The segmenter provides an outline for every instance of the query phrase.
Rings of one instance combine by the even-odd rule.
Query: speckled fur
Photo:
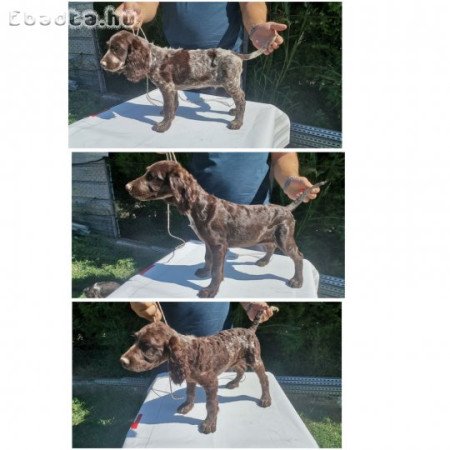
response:
[[[180,213],[188,216],[193,230],[206,245],[205,266],[195,272],[198,277],[203,278],[211,276],[211,282],[209,286],[200,290],[197,296],[206,298],[215,297],[223,280],[225,256],[229,247],[249,247],[259,244],[263,245],[268,253],[255,263],[261,267],[268,264],[276,248],[278,248],[293,260],[295,271],[293,277],[287,282],[290,287],[297,288],[301,287],[303,282],[303,256],[297,246],[294,236],[295,220],[291,212],[295,206],[296,201],[285,207],[278,205],[240,205],[220,199],[204,191],[191,174],[178,163],[171,161],[160,161],[147,168],[144,175],[128,183],[126,187],[131,196],[141,201],[160,200],[176,205]]]
[[[262,54],[264,50],[259,50],[249,54],[242,54],[223,49],[189,50],[166,48],[159,47],[127,31],[121,31],[112,36],[108,44],[108,50],[101,62],[104,69],[114,72],[123,73],[130,81],[135,82],[142,80],[147,76],[161,91],[164,100],[163,121],[153,126],[154,131],[163,132],[169,128],[174,118],[178,104],[178,90],[198,89],[208,87],[222,87],[233,99],[236,107],[229,112],[235,116],[228,126],[231,129],[238,129],[242,126],[245,108],[245,95],[240,86],[240,79],[244,60],[252,59]]]
[[[180,384],[186,379],[187,391],[186,401],[176,411],[181,414],[187,414],[194,406],[195,388],[197,383],[205,389],[207,400],[206,404],[207,416],[200,426],[200,431],[204,433],[210,433],[216,430],[218,407],[217,393],[218,387],[218,376],[228,370],[236,371],[236,377],[226,385],[229,389],[237,388],[247,367],[251,368],[257,373],[263,391],[258,405],[268,407],[271,403],[268,380],[263,362],[261,358],[260,345],[255,333],[261,317],[257,317],[250,328],[236,328],[222,331],[213,336],[199,337],[181,335],[167,325],[161,322],[157,322],[147,325],[135,334],[136,342],[121,358],[122,365],[127,369],[136,372],[147,371],[168,361],[170,376],[175,383]]]

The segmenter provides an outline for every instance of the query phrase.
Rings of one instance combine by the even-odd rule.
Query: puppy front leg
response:
[[[203,386],[205,390],[206,396],[206,402],[207,416],[205,420],[201,423],[199,427],[199,431],[206,434],[212,433],[216,431],[217,418],[218,410],[219,410],[217,397],[218,387],[218,382],[216,377],[207,385]]]
[[[210,248],[212,255],[212,268],[211,273],[212,277],[211,282],[209,286],[199,291],[198,296],[202,298],[210,298],[215,297],[219,289],[219,287],[224,277],[224,262],[227,249],[226,245],[221,244],[212,246]]]
[[[198,269],[195,273],[196,276],[200,278],[204,278],[209,277],[211,273],[212,259],[212,255],[211,250],[208,244],[206,242],[205,245],[206,249],[205,256],[205,264],[203,268]]]
[[[177,92],[174,86],[165,86],[162,88],[161,86],[160,88],[163,98],[164,103],[163,110],[164,119],[159,123],[153,125],[152,130],[159,132],[164,132],[169,129],[174,118],[178,103]]]
[[[177,408],[177,412],[181,414],[186,414],[194,407],[195,391],[196,383],[194,382],[187,382],[187,393],[185,402],[182,404]]]

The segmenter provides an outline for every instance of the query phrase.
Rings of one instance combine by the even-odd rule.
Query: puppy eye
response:
[[[145,351],[149,350],[150,346],[150,345],[144,342],[140,342],[139,344],[139,348],[143,351],[145,352]]]

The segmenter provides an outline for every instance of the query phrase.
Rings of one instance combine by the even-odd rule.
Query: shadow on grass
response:
[[[146,395],[146,388],[103,386],[84,386],[74,387],[72,396],[82,402],[87,413],[83,422],[73,427],[72,444],[74,448],[121,448],[124,440],[130,426]]]
[[[115,281],[121,283],[162,257],[161,253],[146,249],[117,245],[115,240],[92,234],[88,236],[74,236],[72,240],[72,296],[75,298],[82,296],[83,289],[98,281]]]

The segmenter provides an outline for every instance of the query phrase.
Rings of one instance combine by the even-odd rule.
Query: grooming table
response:
[[[162,97],[159,90],[149,92],[156,105],[149,103],[145,94],[118,105],[95,116],[85,118],[69,126],[69,148],[76,148],[235,148],[282,148],[288,145],[290,137],[290,121],[287,115],[273,105],[247,101],[244,122],[240,130],[229,130],[226,125],[234,118],[228,112],[234,104],[231,98],[188,92],[180,92],[180,104],[175,118],[169,130],[163,133],[156,132],[151,129],[152,125],[161,121]]]
[[[304,260],[303,269],[303,288],[289,288],[286,283],[294,274],[294,264],[291,259],[283,255],[274,254],[267,266],[261,268],[254,263],[263,256],[265,252],[251,249],[233,248],[228,251],[225,259],[224,278],[216,298],[236,299],[241,298],[317,298],[317,294],[319,282],[319,273],[309,261]],[[148,299],[179,298],[195,298],[200,289],[209,285],[210,278],[201,279],[194,276],[195,271],[204,265],[205,245],[199,241],[189,241],[185,245],[166,256],[148,268],[143,273],[133,276],[109,296],[109,298],[144,298]]]
[[[203,388],[197,385],[195,407],[185,416],[176,413],[177,407],[184,401],[186,385],[177,386],[172,384],[174,397],[183,397],[182,401],[171,398],[169,381],[167,373],[160,374],[155,380],[144,402],[128,432],[123,447],[127,448],[317,448],[319,447],[272,374],[268,373],[272,404],[269,408],[261,408],[256,404],[261,394],[260,384],[255,373],[247,372],[239,387],[232,390],[222,387],[236,375],[232,373],[225,373],[219,376],[219,389],[218,393],[219,409],[216,433],[204,435],[198,431],[198,425],[206,418],[205,394]]]

